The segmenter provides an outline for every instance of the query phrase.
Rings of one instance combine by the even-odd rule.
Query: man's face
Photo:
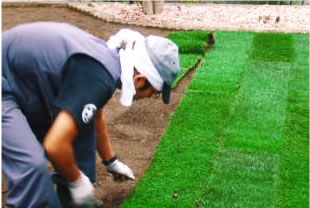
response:
[[[145,76],[139,73],[138,73],[134,75],[134,80],[136,91],[135,99],[137,100],[142,99],[147,97],[151,97],[154,94],[159,94],[160,92],[155,89],[148,81]]]

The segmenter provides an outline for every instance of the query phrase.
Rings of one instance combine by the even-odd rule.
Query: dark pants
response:
[[[12,96],[7,96],[3,95],[2,100],[2,171],[7,181],[8,187],[7,204],[12,207],[32,207],[61,208],[59,200],[55,191],[51,177],[47,167],[47,162],[42,144],[37,139],[30,127],[25,117],[19,107],[14,100]],[[79,137],[75,139],[74,148],[76,161],[80,169],[89,177],[93,183],[96,179],[96,144],[94,128],[91,128],[87,131],[82,133]],[[67,183],[60,177],[56,177],[56,183]]]

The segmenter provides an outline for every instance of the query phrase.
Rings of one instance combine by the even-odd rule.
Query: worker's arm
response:
[[[95,196],[94,189],[88,177],[84,173],[79,170],[74,157],[73,142],[78,132],[78,128],[76,122],[73,117],[68,111],[62,110],[58,115],[56,119],[47,134],[44,140],[44,146],[48,155],[49,159],[53,165],[53,166],[63,177],[69,181],[68,186],[72,198],[74,203],[79,206],[83,206],[92,207],[97,204]]]
[[[74,119],[71,114],[66,111],[61,111],[55,120],[53,124],[49,130],[44,140],[44,146],[50,160],[54,168],[66,179],[71,182],[77,180],[79,176],[79,170],[75,162],[74,154],[72,146],[74,140],[78,132],[78,128],[76,123]]]
[[[113,152],[111,141],[108,132],[107,128],[107,124],[104,115],[103,110],[102,110],[98,112],[95,118],[95,123],[97,134],[97,150],[102,160],[109,160],[115,156],[114,151]]]
[[[110,139],[107,128],[107,125],[103,111],[104,110],[102,110],[97,113],[95,120],[96,122],[96,129],[98,138],[97,139],[97,149],[100,156],[103,162],[103,163],[109,172],[113,174],[115,180],[119,180],[122,181],[125,179],[129,179],[127,178],[134,180],[135,178],[133,174],[133,172],[128,166],[123,163],[116,157],[112,148],[111,140]]]

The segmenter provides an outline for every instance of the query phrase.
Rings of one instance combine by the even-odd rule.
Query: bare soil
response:
[[[137,180],[121,183],[116,182],[107,174],[98,157],[97,164],[97,182],[95,185],[97,197],[105,202],[103,208],[116,208],[128,197],[143,174],[148,167],[152,158],[155,148],[159,141],[168,123],[170,116],[175,110],[185,91],[188,83],[191,79],[193,73],[189,73],[173,91],[170,105],[166,105],[162,104],[161,98],[153,97],[134,102],[133,106],[129,109],[125,108],[118,104],[119,95],[119,91],[116,91],[113,97],[105,107],[105,112],[108,122],[109,131],[115,151],[120,158],[134,171]],[[2,32],[16,25],[36,21],[54,21],[67,22],[75,25],[103,39],[107,40],[109,36],[115,33],[122,28],[130,28],[138,31],[146,35],[150,34],[164,36],[169,30],[158,29],[107,23],[102,20],[71,10],[60,4],[59,5],[39,6],[12,6],[2,6]],[[7,190],[3,181],[2,190],[2,199],[5,200]],[[4,201],[2,207],[5,207]]]

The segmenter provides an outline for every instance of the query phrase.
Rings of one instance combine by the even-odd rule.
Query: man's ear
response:
[[[134,82],[136,89],[138,89],[142,88],[145,84],[147,80],[146,76],[139,73],[140,74],[135,74],[134,77]]]

